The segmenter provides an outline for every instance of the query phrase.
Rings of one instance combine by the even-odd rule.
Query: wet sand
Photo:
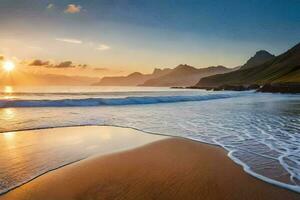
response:
[[[226,152],[221,148],[196,142],[190,140],[175,138],[168,138],[150,143],[144,146],[133,149],[102,156],[98,156],[91,158],[69,165],[48,173],[4,195],[0,197],[1,200],[13,199],[24,200],[67,200],[76,199],[80,200],[99,199],[103,200],[122,199],[173,199],[187,200],[192,199],[252,199],[287,199],[291,200],[300,198],[300,194],[283,189],[261,181],[245,173],[240,166],[237,165],[227,157]]]
[[[138,147],[156,141],[166,138],[166,136],[147,134],[140,131],[129,128],[125,128],[109,126],[80,126],[76,127],[69,127],[31,130],[12,132],[0,133],[0,194],[17,186],[49,171],[74,162],[96,155],[104,155]]]

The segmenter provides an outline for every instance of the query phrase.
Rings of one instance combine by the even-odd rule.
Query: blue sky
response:
[[[213,1],[205,0],[146,0],[142,1],[118,0],[86,0],[76,1],[54,0],[1,0],[0,15],[0,54],[21,59],[38,59],[58,61],[71,60],[77,63],[82,63],[97,67],[103,67],[115,70],[149,72],[155,67],[173,67],[181,63],[185,63],[198,67],[205,67],[213,65],[222,65],[234,67],[243,63],[258,50],[265,49],[275,54],[279,54],[300,42],[300,0],[217,0]]]

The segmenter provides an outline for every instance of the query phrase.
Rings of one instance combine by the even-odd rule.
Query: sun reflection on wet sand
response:
[[[104,126],[90,126],[86,127],[73,127],[35,130],[12,132],[0,133],[0,193],[25,181],[27,181],[47,171],[75,161],[95,155],[101,155],[129,149],[144,145],[156,141],[167,138],[166,137],[148,134],[132,129]]]
[[[1,133],[3,136],[4,144],[3,144],[7,150],[9,150],[15,148],[16,142],[16,132],[4,132],[6,133]],[[12,153],[15,154],[14,152],[9,151],[8,153],[7,151],[7,156]]]
[[[13,140],[15,136],[16,132],[4,132],[6,133],[2,133],[4,137],[5,140],[10,141],[8,140]]]

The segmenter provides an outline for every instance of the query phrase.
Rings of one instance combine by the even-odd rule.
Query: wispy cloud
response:
[[[71,38],[55,38],[56,41],[64,42],[68,43],[77,44],[82,44],[86,46],[87,47],[88,47],[101,51],[105,51],[111,49],[111,47],[105,44],[101,44],[97,45],[92,42],[85,42],[87,41],[83,42],[82,40]]]
[[[103,44],[101,44],[95,49],[102,51],[111,49],[111,47],[107,45]]]
[[[48,4],[46,8],[49,9],[50,9],[54,8],[54,4],[50,3],[51,4]]]
[[[76,14],[74,13],[79,13],[81,10],[83,8],[79,5],[71,4],[70,3],[64,11],[65,13]]]
[[[71,43],[76,44],[82,44],[82,41],[80,40],[69,38],[56,38],[55,40],[63,42]]]

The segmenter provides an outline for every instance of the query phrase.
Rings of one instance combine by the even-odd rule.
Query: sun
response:
[[[12,61],[5,61],[3,64],[3,69],[7,72],[11,72],[13,69],[14,71],[15,65]]]

